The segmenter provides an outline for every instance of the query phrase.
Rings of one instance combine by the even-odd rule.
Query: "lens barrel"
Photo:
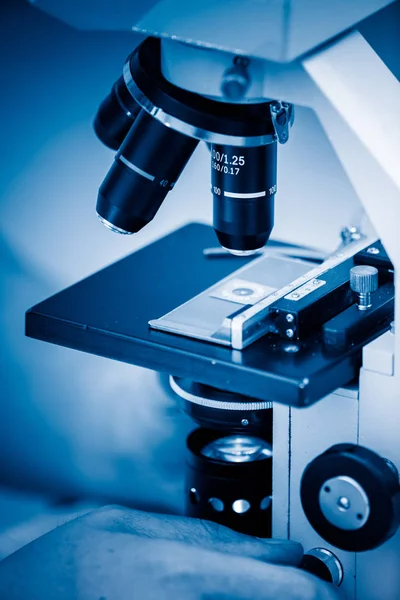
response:
[[[188,452],[186,478],[186,512],[188,516],[214,521],[240,532],[261,537],[271,537],[272,456],[271,445],[265,440],[254,436],[240,435],[222,436],[219,432],[200,428],[190,434],[187,441]]]
[[[213,225],[220,244],[234,254],[243,255],[250,255],[264,246],[268,240],[274,225],[274,197],[276,192],[277,170],[277,142],[257,147],[237,147],[213,144],[211,148],[211,182],[214,204],[213,217]]]
[[[123,142],[141,109],[127,89],[123,77],[120,77],[114,85],[110,93],[103,101],[99,108],[94,121],[94,130],[99,139],[108,147],[114,150],[118,150]]]
[[[96,208],[98,215],[102,221],[112,229],[120,233],[136,233],[152,220],[168,193],[173,187],[198,144],[198,140],[186,136],[166,126],[149,115],[146,111],[142,110],[132,126],[115,159],[114,163],[100,188]]]

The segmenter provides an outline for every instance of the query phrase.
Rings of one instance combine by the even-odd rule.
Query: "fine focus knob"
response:
[[[361,310],[366,310],[371,307],[371,294],[378,289],[379,277],[378,278],[379,273],[377,268],[367,265],[354,266],[350,271],[350,287],[358,296],[358,308]]]
[[[301,502],[307,518],[318,534],[329,543],[344,550],[358,552],[372,549],[381,545],[396,532],[400,521],[400,489],[398,472],[390,462],[366,448],[352,444],[340,444],[332,447],[309,464],[304,471],[301,483]]]
[[[370,293],[375,292],[378,288],[378,269],[374,267],[366,265],[360,265],[353,267],[350,271],[350,286],[353,291],[357,293]]]
[[[323,580],[338,586],[342,583],[343,577],[343,568],[338,558],[330,551],[324,548],[314,548],[306,553],[305,553],[301,562],[299,568],[308,572]]]

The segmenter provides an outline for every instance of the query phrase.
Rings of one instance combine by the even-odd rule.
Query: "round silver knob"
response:
[[[378,269],[374,267],[366,265],[354,266],[350,271],[350,287],[358,296],[358,308],[361,310],[366,310],[371,307],[371,294],[378,289]]]
[[[366,265],[354,266],[350,271],[350,285],[351,289],[357,293],[372,293],[378,289],[378,269],[374,267]]]
[[[317,547],[319,548],[314,548],[306,553],[303,558],[300,568],[309,572],[324,580],[328,581],[334,585],[338,586],[342,583],[343,577],[343,568],[338,558],[330,551],[324,548]]]

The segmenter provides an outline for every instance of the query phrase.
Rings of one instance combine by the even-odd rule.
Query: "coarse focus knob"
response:
[[[377,268],[367,265],[354,266],[350,271],[350,287],[358,296],[358,308],[361,310],[366,310],[371,307],[371,294],[378,289],[379,277],[378,278],[379,273]]]
[[[399,475],[396,468],[391,462],[365,447],[352,444],[339,444],[332,447],[312,461],[305,469],[301,483],[301,500],[304,512],[308,520],[317,533],[330,544],[344,550],[359,552],[373,549],[379,546],[395,534],[400,522],[400,492]]]
[[[357,293],[372,293],[378,289],[378,269],[374,267],[366,265],[361,265],[353,267],[350,271],[350,286],[353,291]]]

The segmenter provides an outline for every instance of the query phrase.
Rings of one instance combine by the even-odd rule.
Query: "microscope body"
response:
[[[314,108],[390,258],[395,285],[399,283],[400,251],[395,224],[400,220],[400,181],[396,161],[400,155],[400,89],[396,80],[357,31],[346,32],[363,19],[391,2],[387,0],[373,0],[345,3],[304,0],[282,2],[222,0],[217,4],[206,0],[183,3],[179,0],[142,3],[136,8],[121,0],[124,17],[116,26],[121,29],[131,27],[158,41],[162,79],[190,97],[201,97],[213,109],[214,103],[222,103],[241,113],[253,106],[265,107],[272,128],[257,135],[253,129],[213,131],[192,122],[181,119],[136,95],[142,109],[155,120],[186,138],[178,142],[178,154],[193,152],[189,137],[211,143],[212,187],[215,202],[219,202],[218,190],[241,197],[266,191],[273,199],[276,189],[275,164],[265,181],[255,168],[247,178],[258,185],[246,189],[224,187],[213,164],[224,167],[224,154],[230,168],[256,162],[259,148],[275,149],[278,142],[287,143],[293,121],[291,103]],[[399,427],[400,423],[400,339],[393,326],[364,345],[358,379],[324,397],[310,407],[301,408],[274,401],[272,411],[272,536],[300,541],[311,556],[325,556],[334,583],[340,584],[346,598],[360,600],[395,600],[400,594],[400,531],[396,532],[400,511],[397,469],[400,465]],[[120,233],[144,224],[125,220],[126,205],[117,216],[102,203],[99,209],[102,220]],[[48,0],[34,3],[56,14],[60,9],[65,19],[77,26],[89,26],[82,17],[86,9],[57,8]],[[266,241],[252,240],[249,246],[225,238],[214,224],[221,244],[237,252],[257,251]],[[149,185],[148,166],[135,164],[132,160],[144,191]],[[107,7],[98,13],[96,26],[105,27]],[[132,94],[130,74],[128,62],[123,74],[126,86]],[[383,493],[372,497],[364,492],[370,487]],[[179,175],[179,169],[168,177],[167,188]],[[270,208],[254,221],[267,217],[273,225]],[[378,109],[381,97],[385,96],[385,115]],[[400,297],[394,299],[394,314],[399,314]],[[124,159],[126,168],[126,152],[119,150],[116,160]],[[322,483],[315,494],[313,490],[319,477]],[[141,219],[147,223],[155,211]],[[372,529],[362,528],[373,520]],[[233,156],[224,148],[235,148]],[[240,214],[241,224],[247,219]]]

